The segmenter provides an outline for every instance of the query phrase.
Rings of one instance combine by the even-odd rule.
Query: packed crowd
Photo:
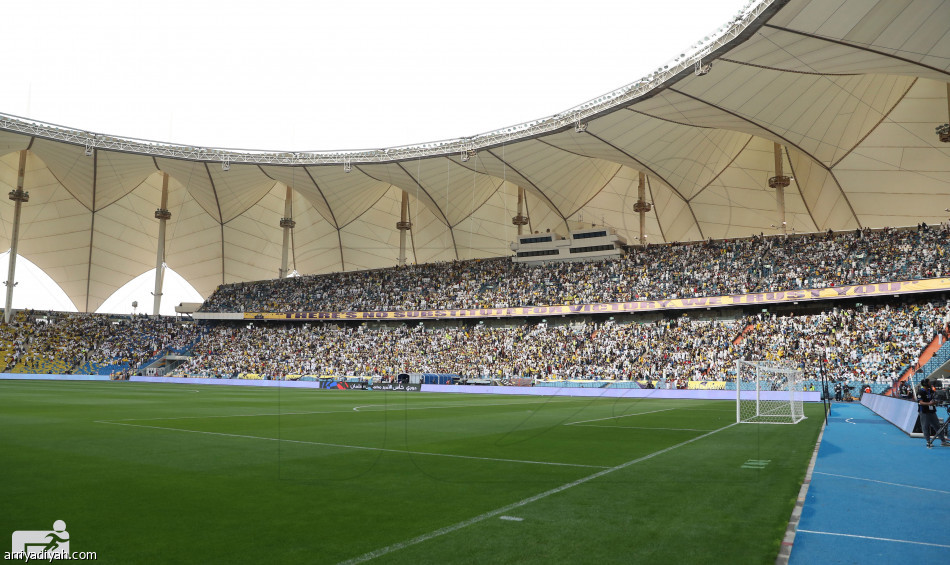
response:
[[[8,356],[5,371],[20,368],[28,372],[48,372],[52,370],[66,370],[84,363],[89,352],[90,343],[85,340],[86,336],[96,336],[106,329],[106,319],[100,316],[47,314],[41,316],[35,312],[30,312],[15,321],[5,329],[10,334],[6,337],[13,344],[13,353]]]
[[[339,326],[332,324],[221,324],[208,331],[196,347],[191,361],[179,370],[185,375],[235,377],[244,372],[277,379],[294,375],[389,376],[404,372],[454,373],[469,378],[505,378],[657,380],[677,379],[732,380],[736,360],[780,360],[803,369],[806,375],[817,377],[822,369],[829,380],[892,384],[938,334],[945,338],[950,315],[948,305],[924,302],[907,305],[830,309],[819,314],[796,316],[758,315],[731,321],[699,321],[686,316],[643,323],[570,323],[562,325],[532,324],[503,327],[476,326],[429,328],[422,326]]]
[[[676,320],[645,324],[584,323],[554,326],[545,324],[496,327],[477,326],[428,329],[422,326],[369,329],[365,327],[340,327],[329,324],[296,324],[249,326],[223,324],[211,331],[194,350],[195,356],[182,373],[203,376],[235,376],[240,373],[263,374],[277,379],[292,374],[372,376],[414,372],[452,373],[472,377],[497,378],[519,376],[570,379],[631,379],[643,373],[662,375],[689,368],[698,374],[717,363],[718,345],[736,334],[737,323],[691,323],[686,317]]]
[[[93,372],[100,367],[115,365],[137,367],[151,357],[170,348],[186,348],[198,339],[201,328],[194,324],[182,324],[171,318],[151,318],[147,316],[116,316],[96,314],[62,313],[26,311],[21,313],[9,324],[0,326],[0,343],[6,344],[8,352],[4,360],[4,371],[27,372]]]
[[[940,277],[947,274],[945,266],[950,258],[950,227],[922,224],[915,229],[862,230],[786,237],[760,237],[679,245],[674,244],[632,248],[623,258],[593,262],[566,262],[529,265],[501,258],[429,264],[388,269],[304,276],[287,279],[223,285],[202,305],[201,312],[380,311],[505,307],[619,302],[739,294]]]
[[[889,305],[855,308],[835,308],[820,314],[803,316],[757,316],[740,344],[742,357],[753,360],[786,360],[804,369],[807,375],[817,378],[822,368],[830,381],[850,381],[892,384],[909,367],[915,364],[924,348],[935,338],[945,342],[950,321],[950,308],[945,303],[939,304],[924,302],[901,306]]]
[[[761,314],[734,320],[696,320],[687,315],[651,321],[628,316],[623,322],[581,322],[558,319],[559,324],[467,325],[433,327],[396,325],[182,323],[166,318],[21,312],[10,325],[0,325],[0,345],[6,372],[94,371],[97,367],[122,364],[135,368],[163,351],[189,352],[194,346],[194,356],[177,371],[182,375],[231,377],[246,373],[277,379],[295,375],[391,376],[404,372],[454,373],[471,378],[621,379],[626,380],[731,380],[737,360],[783,360],[817,376],[820,367],[831,380],[890,383],[912,364],[936,334],[945,338],[950,315],[944,302],[903,304],[895,300],[888,306],[831,308],[819,314],[788,316]],[[950,228],[921,225],[916,229],[817,234],[785,238],[772,237],[631,249],[624,258],[592,263],[550,263],[531,267],[502,258],[306,277],[222,286],[205,304],[205,311],[363,310],[441,309],[605,302],[731,294],[945,276]]]
[[[188,348],[200,336],[201,327],[194,324],[182,324],[171,318],[150,318],[146,316],[136,316],[131,319],[114,322],[107,331],[96,334],[93,343],[85,357],[86,362],[101,366],[120,364],[126,364],[132,367],[137,367],[151,357],[163,352],[174,351],[179,352]]]
[[[0,326],[0,339],[6,346],[5,370],[83,372],[99,366],[122,363],[135,368],[158,353],[193,349],[191,359],[177,370],[181,375],[231,377],[252,373],[267,378],[287,378],[293,375],[392,376],[405,372],[453,373],[469,378],[506,379],[510,378],[644,380],[732,380],[736,360],[780,360],[803,369],[806,375],[817,377],[823,370],[828,380],[891,384],[917,360],[922,350],[936,337],[946,340],[950,313],[948,304],[926,302],[829,309],[818,314],[782,316],[762,313],[734,320],[696,320],[687,315],[650,321],[632,318],[628,321],[540,323],[491,326],[483,324],[435,327],[398,325],[343,325],[315,323],[251,324],[227,322],[214,325],[183,324],[167,318],[127,317],[75,314],[19,315],[13,324]]]

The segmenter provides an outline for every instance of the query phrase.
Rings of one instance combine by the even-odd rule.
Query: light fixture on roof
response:
[[[228,158],[225,158],[225,159],[221,164],[222,171],[226,172],[230,170],[230,162]]]
[[[700,58],[695,64],[695,68],[694,68],[696,76],[705,76],[710,72],[712,65],[711,61],[708,63],[704,64]]]
[[[938,136],[939,141],[946,143],[950,143],[950,124],[943,124],[934,128]]]
[[[463,149],[461,152],[461,161],[465,162],[469,161],[471,157],[475,156],[476,152],[474,149]]]
[[[18,188],[9,192],[8,196],[10,200],[16,202],[25,203],[29,201],[30,196],[28,191],[24,191],[22,188]]]
[[[343,164],[343,168],[345,174],[351,172],[352,168],[351,162],[349,158],[344,158]]]
[[[768,178],[768,186],[771,188],[785,188],[789,186],[792,179],[788,176],[781,175]]]
[[[581,133],[586,132],[589,124],[578,119],[575,123],[575,127],[574,129],[576,133]]]
[[[85,148],[84,153],[86,157],[92,156],[94,152],[94,147],[92,141],[87,140],[85,144]]]

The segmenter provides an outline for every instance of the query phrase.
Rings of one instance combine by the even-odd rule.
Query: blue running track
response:
[[[938,440],[932,449],[927,449],[922,438],[912,438],[861,404],[834,403],[821,442],[789,559],[790,565],[880,564],[884,565],[949,563],[950,559],[950,447],[941,447]]]

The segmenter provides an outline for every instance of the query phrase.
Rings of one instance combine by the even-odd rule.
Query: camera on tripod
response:
[[[937,406],[950,406],[950,379],[935,379],[931,381],[934,390],[934,394],[933,398]]]

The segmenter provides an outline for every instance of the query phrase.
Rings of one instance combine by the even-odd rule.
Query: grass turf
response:
[[[0,381],[1,531],[50,529],[54,520],[66,521],[72,551],[96,551],[100,563],[340,563],[372,556],[374,563],[773,563],[822,423],[821,405],[805,406],[808,419],[797,425],[734,425],[735,403],[720,401],[495,396],[98,382]],[[768,461],[763,468],[742,468],[749,461]]]

